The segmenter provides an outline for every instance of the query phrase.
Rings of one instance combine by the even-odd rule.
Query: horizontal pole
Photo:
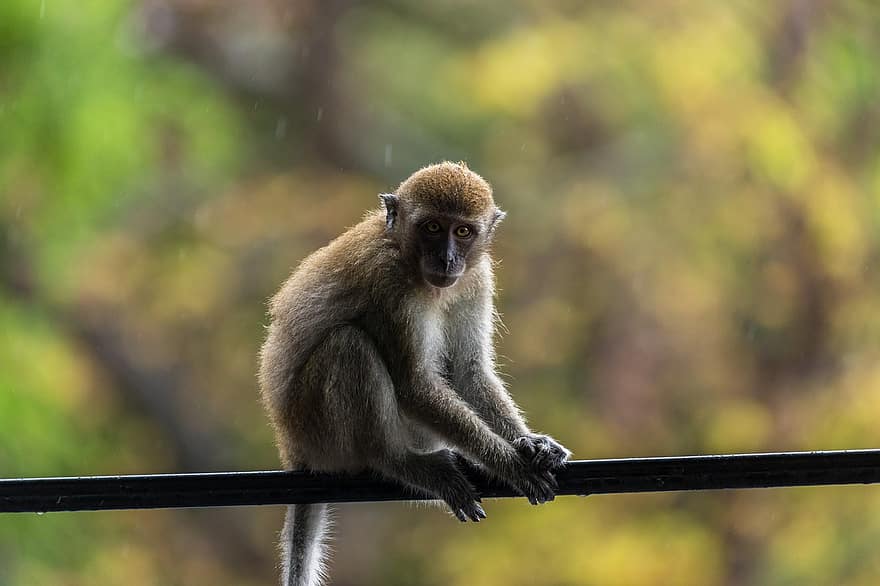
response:
[[[0,512],[34,512],[204,507],[410,500],[423,500],[427,497],[370,474],[336,475],[301,472],[265,471],[175,474],[42,478],[0,479]],[[557,473],[558,495],[578,495],[672,491],[784,487],[817,485],[868,484],[880,482],[880,450],[836,451],[689,456],[572,461]],[[482,498],[517,497],[514,491],[471,470],[469,476]]]

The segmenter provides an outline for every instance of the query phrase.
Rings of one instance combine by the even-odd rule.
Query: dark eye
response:
[[[438,222],[430,221],[432,222],[428,222],[424,225],[424,229],[429,233],[435,234],[440,232],[442,229]]]
[[[465,226],[459,226],[455,231],[455,236],[462,238],[468,238],[471,234],[471,229]]]

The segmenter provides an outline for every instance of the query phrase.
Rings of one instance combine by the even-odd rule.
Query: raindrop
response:
[[[319,107],[317,110],[316,119],[319,123],[322,119],[323,115],[323,107]]]
[[[385,144],[385,166],[390,167],[392,163],[392,144]]]
[[[39,17],[41,20],[44,19],[45,15],[45,0],[41,0],[39,13]]]
[[[45,515],[45,511],[38,511],[35,513],[39,516]]]
[[[275,139],[280,140],[286,136],[287,130],[287,117],[283,116],[277,119],[275,130]]]

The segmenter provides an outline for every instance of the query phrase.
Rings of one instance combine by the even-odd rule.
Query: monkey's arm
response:
[[[495,371],[493,342],[494,330],[494,311],[491,298],[488,294],[480,294],[475,297],[466,299],[458,303],[451,312],[450,331],[447,337],[452,343],[449,349],[450,367],[449,378],[456,391],[491,428],[494,432],[510,442],[530,432],[518,408]]]
[[[493,346],[494,324],[494,308],[490,296],[481,296],[463,303],[457,312],[454,326],[457,331],[450,338],[458,342],[452,349],[452,379],[457,392],[495,432],[513,444],[520,454],[539,468],[552,469],[561,465],[570,455],[569,451],[549,436],[532,433],[527,426],[518,407],[507,391],[504,384],[496,373]]]
[[[407,414],[447,440],[457,449],[485,467],[492,474],[521,492],[534,504],[545,502],[554,498],[555,479],[548,472],[534,469],[512,444],[490,429],[462,398],[438,375],[423,371],[413,373],[404,389],[398,389],[398,402]]]
[[[496,433],[510,442],[531,433],[518,407],[493,369],[491,363],[485,359],[463,360],[457,364],[453,362],[454,386],[460,395],[489,426]]]

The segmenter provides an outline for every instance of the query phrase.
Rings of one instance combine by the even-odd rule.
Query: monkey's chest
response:
[[[425,311],[422,317],[421,326],[416,333],[417,339],[417,347],[420,355],[420,359],[432,364],[437,368],[444,368],[448,361],[449,349],[449,340],[448,331],[449,321],[447,316],[435,308],[433,311]]]

